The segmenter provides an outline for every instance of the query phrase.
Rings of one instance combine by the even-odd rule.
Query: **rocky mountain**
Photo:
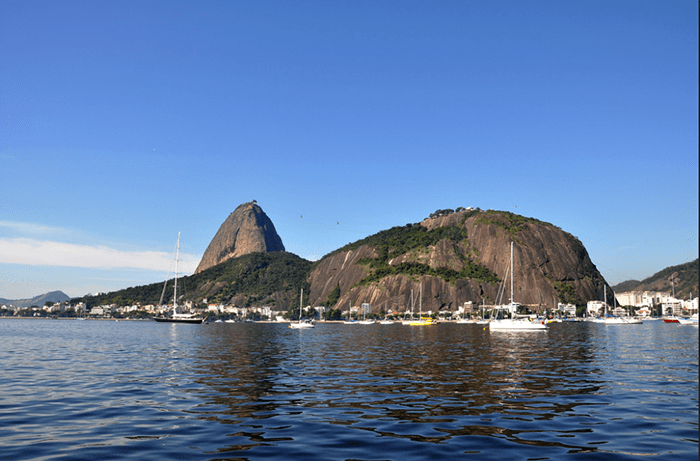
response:
[[[349,245],[326,256],[316,264],[310,275],[310,300],[312,305],[327,305],[329,300],[342,307],[368,302],[374,310],[403,311],[408,304],[411,292],[416,296],[422,284],[422,305],[424,310],[454,309],[465,302],[494,304],[508,301],[510,295],[508,266],[510,258],[510,241],[514,242],[514,301],[534,306],[550,307],[559,301],[581,305],[592,299],[602,299],[605,281],[592,262],[582,243],[576,238],[551,224],[505,212],[473,210],[448,211],[413,225],[393,228]],[[609,303],[613,299],[609,289]]]
[[[700,270],[699,259],[679,265],[668,267],[647,278],[642,281],[632,280],[625,281],[618,284],[613,287],[616,292],[641,291],[659,291],[663,292],[674,293],[678,299],[683,299],[690,296],[697,297],[700,290],[699,277]]]
[[[255,202],[239,206],[222,226],[209,247],[196,273],[182,278],[180,303],[187,299],[199,303],[203,301],[234,304],[240,307],[268,305],[282,311],[298,306],[300,288],[304,288],[304,304],[339,309],[370,302],[373,311],[403,311],[409,305],[412,292],[417,307],[420,301],[424,310],[454,309],[466,302],[493,304],[508,302],[510,297],[510,243],[514,248],[514,300],[536,310],[550,308],[560,301],[583,306],[588,300],[602,299],[605,281],[592,262],[582,243],[575,237],[552,224],[506,212],[476,209],[440,210],[419,223],[394,227],[345,246],[312,263],[290,253],[270,250],[276,246],[262,243],[264,234],[274,241],[277,234]],[[157,303],[163,283],[129,289],[85,300],[89,303]],[[261,221],[268,231],[249,230]],[[608,302],[612,304],[612,289],[607,289]],[[423,295],[421,301],[417,297],[421,288]]]
[[[195,272],[198,273],[222,263],[230,259],[257,252],[266,252],[285,251],[284,246],[272,222],[255,200],[238,206],[227,218],[222,224],[207,248]]]
[[[0,298],[0,305],[10,305],[21,308],[25,308],[33,306],[42,307],[44,306],[46,302],[64,302],[70,300],[70,297],[61,291],[55,291],[36,296],[30,299],[12,300]]]

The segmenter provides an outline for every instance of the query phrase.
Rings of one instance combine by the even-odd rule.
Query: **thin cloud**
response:
[[[171,254],[153,251],[124,251],[102,246],[92,246],[52,241],[44,241],[26,238],[16,238],[12,239],[0,239],[0,263],[25,265],[77,267],[101,269],[127,268],[142,269],[165,272],[169,269],[174,271],[174,262]],[[179,273],[192,273],[196,267],[197,261],[193,255],[181,254],[180,258]]]
[[[0,220],[0,228],[4,228],[12,232],[27,235],[43,235],[68,232],[67,230],[62,228],[33,223],[9,221],[4,221]]]

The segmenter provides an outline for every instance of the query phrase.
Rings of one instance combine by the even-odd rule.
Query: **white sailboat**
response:
[[[386,325],[394,324],[394,321],[389,319],[387,314],[386,316],[385,314],[385,318],[379,321],[379,324]],[[385,309],[386,307],[386,302],[385,304]],[[386,313],[386,310],[385,311]]]
[[[483,298],[482,301],[482,306],[480,316],[480,318],[475,322],[476,324],[485,325],[489,323],[489,321],[484,319],[485,309],[485,298]]]
[[[410,322],[413,318],[413,309],[414,305],[413,296],[413,290],[411,290],[411,308],[410,317],[408,318],[406,318],[404,314],[404,319],[402,321],[402,325],[409,325]]]
[[[510,272],[511,278],[511,290],[510,303],[506,306],[500,306],[496,309],[502,313],[505,311],[511,313],[511,318],[504,318],[492,320],[489,323],[490,330],[499,331],[547,331],[547,326],[545,322],[537,319],[533,320],[529,316],[525,316],[517,314],[517,308],[519,304],[514,302],[513,297],[513,274],[514,270],[513,261],[513,242],[511,242]]]
[[[367,306],[364,302],[361,306],[363,311],[363,317],[361,321],[360,319],[357,323],[361,325],[369,325],[374,324],[377,322],[375,320],[371,319],[366,319],[366,312]]]
[[[351,304],[349,300],[348,305],[348,315],[347,319],[343,321],[343,324],[352,325],[357,324],[356,320],[352,319],[350,312],[351,312]]]
[[[314,323],[308,320],[302,320],[302,313],[303,291],[303,287],[300,294],[300,304],[299,321],[295,324],[294,322],[290,323],[289,328],[296,329],[300,329],[313,328],[315,327]]]
[[[598,318],[593,321],[596,323],[600,323],[608,325],[627,324],[640,324],[644,322],[641,319],[629,317],[608,316],[607,311],[607,294],[606,285],[604,285],[604,298],[603,302],[604,306],[604,315],[602,318]],[[614,301],[616,301],[616,299],[613,295]]]
[[[677,320],[679,320],[679,324],[684,325],[693,325],[697,327],[699,323],[698,320],[698,313],[696,312],[689,317],[681,317]]]
[[[168,323],[181,323],[200,324],[205,320],[196,314],[188,313],[177,313],[177,292],[178,270],[179,257],[180,237],[180,233],[178,233],[176,256],[173,303],[172,314],[170,317],[163,316],[154,318],[155,322]],[[163,295],[167,285],[167,280],[166,280],[163,291]],[[162,294],[160,303],[162,304]]]

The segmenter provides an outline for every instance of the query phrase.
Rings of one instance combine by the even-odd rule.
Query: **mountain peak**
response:
[[[254,199],[238,206],[227,218],[223,223],[207,248],[195,272],[199,273],[207,269],[230,259],[257,252],[285,251],[284,246],[272,222]]]

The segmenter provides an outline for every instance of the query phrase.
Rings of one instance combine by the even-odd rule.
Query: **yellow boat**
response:
[[[436,322],[431,318],[426,318],[422,317],[420,320],[410,321],[409,321],[408,325],[413,326],[434,325]]]
[[[432,318],[422,316],[422,282],[420,285],[420,294],[419,301],[420,299],[419,316],[419,320],[409,320],[408,325],[413,326],[419,326],[432,325],[436,323]]]

